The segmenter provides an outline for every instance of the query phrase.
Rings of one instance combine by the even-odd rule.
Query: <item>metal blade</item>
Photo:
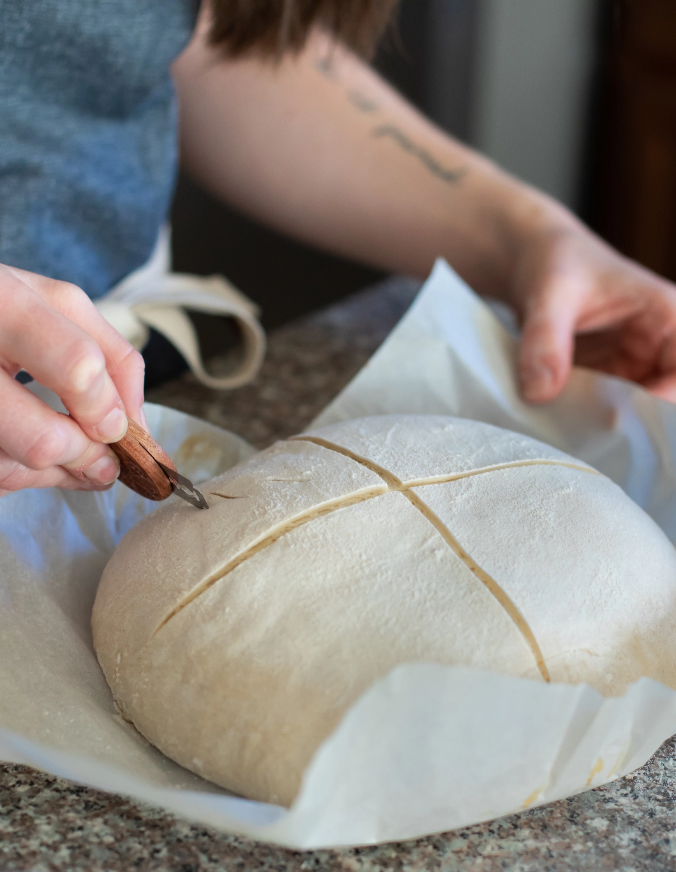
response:
[[[193,485],[191,481],[176,471],[171,469],[160,462],[156,461],[171,482],[174,493],[195,507],[201,509],[208,509],[209,506],[203,494]]]

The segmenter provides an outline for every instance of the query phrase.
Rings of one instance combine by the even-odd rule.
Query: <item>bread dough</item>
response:
[[[676,551],[653,521],[609,480],[585,464],[532,439],[478,422],[444,417],[399,415],[368,418],[330,426],[275,445],[202,486],[211,510],[202,513],[176,499],[157,510],[125,535],[104,571],[91,618],[97,655],[120,709],[145,737],[178,763],[238,794],[288,806],[297,794],[304,768],[347,709],[374,681],[402,662],[464,664],[544,681],[587,682],[605,695],[617,695],[643,674],[676,688]]]

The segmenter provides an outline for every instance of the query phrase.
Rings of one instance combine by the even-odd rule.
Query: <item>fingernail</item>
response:
[[[83,471],[86,477],[95,484],[104,485],[110,484],[116,480],[120,471],[119,463],[116,458],[105,455]]]
[[[111,412],[110,411],[94,429],[104,441],[109,443],[121,440],[127,432],[128,423],[127,418],[123,410],[119,408],[114,408]]]
[[[554,373],[549,367],[537,365],[523,370],[521,374],[521,393],[526,400],[533,401],[540,401],[548,398],[553,386],[554,378]]]
[[[141,424],[148,433],[150,429],[147,420],[143,407],[141,407],[140,412]]]

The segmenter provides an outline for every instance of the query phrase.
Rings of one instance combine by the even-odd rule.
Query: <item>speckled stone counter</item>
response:
[[[544,872],[676,870],[676,739],[671,740],[641,769],[631,776],[576,797],[485,824],[409,842],[357,849],[297,853],[225,835],[177,819],[161,811],[119,797],[84,788],[25,767],[0,764],[0,872],[15,870],[81,872],[116,872],[130,869],[175,872],[215,872],[219,870],[275,872],[379,872],[386,869],[401,872]],[[356,373],[396,323],[417,289],[409,282],[398,281],[385,284],[336,307],[280,329],[270,337],[269,354],[259,378],[252,385],[223,395],[202,387],[188,376],[154,390],[147,399],[172,406],[237,432],[259,447],[301,430]],[[215,369],[227,369],[228,359],[215,361]]]

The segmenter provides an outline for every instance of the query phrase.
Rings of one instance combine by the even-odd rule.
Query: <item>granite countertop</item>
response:
[[[221,870],[276,872],[379,872],[386,869],[401,872],[562,872],[588,870],[613,872],[676,871],[676,738],[669,740],[645,767],[625,778],[582,795],[487,823],[412,841],[365,848],[298,853],[223,834],[181,821],[165,812],[16,765],[0,764],[0,870],[111,872],[131,869],[176,872],[215,872]],[[151,391],[147,399],[183,410],[238,433],[260,448],[302,429],[363,365],[405,311],[417,288],[412,282],[390,281],[325,311],[279,329],[270,336],[268,357],[255,383],[227,394],[210,391],[188,376]],[[228,359],[215,361],[215,369],[227,369]]]

